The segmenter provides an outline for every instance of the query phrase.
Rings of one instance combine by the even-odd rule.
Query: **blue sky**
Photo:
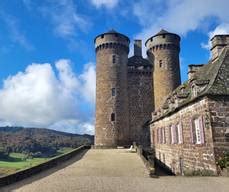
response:
[[[187,64],[207,63],[210,57],[209,40],[214,34],[224,34],[229,32],[229,14],[228,10],[229,4],[228,0],[141,0],[18,0],[14,1],[0,0],[0,121],[0,125],[14,125],[30,127],[45,127],[75,133],[94,133],[95,81],[95,57],[93,40],[95,36],[112,28],[126,35],[132,40],[138,37],[144,41],[162,28],[181,35],[181,51],[180,56],[182,81],[187,80]]]

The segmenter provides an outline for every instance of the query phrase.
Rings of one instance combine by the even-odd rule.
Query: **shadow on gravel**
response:
[[[10,185],[6,186],[1,189],[0,187],[0,191],[2,192],[10,192],[23,186],[31,183],[37,180],[41,179],[50,175],[78,161],[83,158],[83,156],[87,153],[89,149],[85,149],[74,157],[69,160],[62,163],[57,166],[37,174],[23,180]]]
[[[161,164],[156,161],[155,164],[155,173],[158,177],[165,176],[175,176],[171,171],[167,169],[162,166],[161,165]]]

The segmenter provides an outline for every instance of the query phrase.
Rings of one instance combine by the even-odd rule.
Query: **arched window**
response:
[[[112,113],[111,116],[111,121],[114,122],[115,120],[115,113]]]

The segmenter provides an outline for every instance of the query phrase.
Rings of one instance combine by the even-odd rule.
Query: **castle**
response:
[[[135,40],[134,45],[134,55],[128,59],[129,47],[130,41],[128,37],[113,30],[112,30],[95,37],[96,61],[96,110],[95,143],[95,147],[105,148],[121,146],[130,146],[133,142],[145,146],[151,146],[155,153],[156,159],[164,166],[170,169],[173,173],[183,175],[189,171],[202,170],[206,170],[216,175],[218,170],[217,162],[224,157],[225,152],[229,152],[229,57],[229,35],[216,35],[212,40],[212,57],[208,64],[202,65],[189,65],[188,80],[181,85],[179,56],[180,48],[180,37],[176,34],[163,30],[148,39],[145,44],[147,51],[147,59],[142,57],[142,44],[141,40]]]

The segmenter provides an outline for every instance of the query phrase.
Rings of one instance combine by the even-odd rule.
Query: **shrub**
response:
[[[229,167],[229,153],[224,153],[222,157],[220,157],[218,161],[215,163],[222,169]]]

